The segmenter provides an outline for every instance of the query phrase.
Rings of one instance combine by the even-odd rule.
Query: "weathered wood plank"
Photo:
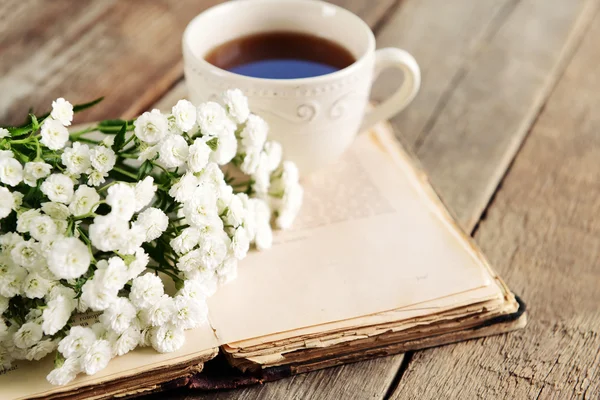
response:
[[[585,0],[571,1],[524,0],[520,1],[445,2],[440,0],[425,0],[418,3],[404,2],[391,22],[381,33],[379,44],[403,46],[413,53],[423,68],[423,87],[414,104],[392,121],[405,143],[414,144],[414,148],[439,193],[465,227],[473,226],[485,207],[552,87],[587,23],[598,2]],[[412,42],[412,35],[416,35],[418,41]],[[392,86],[387,79],[383,85]]]
[[[597,164],[600,157],[600,96],[600,72],[597,67],[600,62],[600,50],[597,40],[600,35],[600,14],[597,14],[592,26],[552,94],[496,196],[476,235],[476,240],[511,287],[525,299],[529,306],[529,325],[524,331],[416,353],[395,393],[395,399],[481,398],[534,399],[558,398],[565,399],[600,399],[600,271],[597,266],[600,255],[600,169]]]
[[[52,99],[61,96],[75,102],[82,102],[101,95],[108,97],[102,107],[93,108],[79,118],[79,122],[119,116],[131,116],[146,108],[172,86],[181,75],[181,35],[188,21],[204,9],[220,1],[217,0],[132,2],[108,0],[90,2],[62,0],[49,2],[42,0],[12,0],[2,3],[2,22],[0,26],[0,124],[21,123],[30,105],[39,110],[47,110]]]

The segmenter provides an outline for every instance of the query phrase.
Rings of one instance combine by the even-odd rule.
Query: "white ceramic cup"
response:
[[[183,34],[183,49],[185,74],[190,100],[195,103],[219,99],[222,92],[230,88],[239,88],[248,96],[251,110],[265,119],[270,125],[269,136],[282,144],[286,158],[296,162],[301,173],[305,175],[334,161],[349,147],[358,132],[366,130],[378,122],[391,117],[406,107],[415,97],[420,85],[420,70],[415,60],[408,52],[395,48],[375,49],[375,38],[368,25],[357,16],[342,8],[325,2],[309,0],[236,0],[210,8],[193,19]],[[320,36],[340,44],[352,53],[356,61],[348,67],[326,75],[299,79],[267,79],[242,76],[211,65],[204,58],[209,51],[226,42],[243,36],[270,31],[302,32]],[[366,111],[372,84],[381,71],[388,68],[397,68],[403,72],[404,79],[398,90],[390,97],[372,109]]]

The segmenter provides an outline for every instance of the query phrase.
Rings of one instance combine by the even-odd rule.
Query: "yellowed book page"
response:
[[[209,301],[210,319],[222,344],[393,310],[490,285],[491,281],[478,256],[425,190],[412,169],[400,167],[392,145],[384,145],[386,132],[359,136],[351,148],[339,162],[305,180],[305,204],[292,231],[276,232],[274,247],[267,252],[251,254],[242,262],[238,278],[218,291]]]
[[[53,359],[48,357],[41,361],[32,362],[22,361],[15,362],[10,370],[0,372],[0,399],[25,399],[33,397],[42,397],[61,392],[75,390],[81,387],[91,385],[100,385],[104,382],[134,375],[151,370],[188,362],[197,359],[206,359],[219,345],[209,324],[202,327],[187,331],[185,344],[181,349],[173,353],[161,354],[150,348],[139,348],[123,356],[114,358],[105,369],[92,376],[80,375],[72,382],[67,385],[59,387],[51,385],[46,379],[47,374],[53,369]]]

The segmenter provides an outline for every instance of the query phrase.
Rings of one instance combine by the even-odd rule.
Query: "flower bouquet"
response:
[[[303,192],[294,163],[282,160],[282,147],[276,142],[267,140],[268,127],[264,120],[249,111],[247,100],[238,89],[225,92],[222,105],[211,101],[197,106],[181,99],[168,115],[155,110],[143,114],[135,120],[108,120],[72,133],[68,132],[75,113],[96,104],[99,100],[74,107],[61,97],[52,103],[52,112],[42,116],[30,114],[25,126],[0,128],[0,370],[10,368],[12,360],[38,360],[55,352],[55,367],[46,378],[54,385],[64,385],[81,373],[92,375],[105,368],[111,359],[141,346],[152,346],[157,352],[172,352],[183,346],[185,330],[207,323],[206,299],[221,285],[235,278],[238,265],[252,246],[261,251],[272,244],[272,224],[279,228],[290,227],[301,205]],[[90,326],[77,323],[80,312],[98,312],[98,321]],[[164,283],[175,288],[167,294]]]

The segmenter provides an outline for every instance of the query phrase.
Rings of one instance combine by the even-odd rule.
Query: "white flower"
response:
[[[66,237],[56,240],[53,244],[47,259],[49,270],[57,277],[61,279],[74,279],[79,277],[85,273],[88,269],[91,261],[90,254],[87,246],[81,241],[74,237]]]
[[[23,291],[26,297],[33,299],[36,298],[42,298],[48,293],[53,282],[43,277],[39,274],[34,272],[28,274],[23,284]]]
[[[175,312],[172,321],[175,326],[184,329],[191,329],[199,326],[203,324],[207,321],[208,309],[206,302],[183,295],[179,295],[174,298]]]
[[[74,142],[72,146],[65,148],[63,153],[61,156],[62,163],[66,166],[68,174],[76,176],[86,172],[91,167],[90,150],[88,145],[78,142]]]
[[[36,218],[42,214],[38,209],[31,209],[19,214],[17,218],[17,231],[23,233],[29,232],[31,226],[31,222]]]
[[[193,173],[187,172],[174,184],[173,184],[169,191],[169,195],[175,199],[176,201],[181,203],[189,201],[193,197],[194,191],[198,185],[198,179]]]
[[[255,173],[258,167],[260,160],[261,151],[254,149],[248,149],[240,166],[240,169],[246,174],[251,175]]]
[[[58,345],[58,351],[66,358],[81,356],[96,340],[96,336],[90,327],[74,326],[70,330],[67,336],[60,341]]]
[[[241,90],[237,89],[230,89],[225,92],[223,96],[223,101],[229,115],[236,123],[240,124],[245,122],[249,116],[250,112],[248,104],[248,100]]]
[[[139,147],[139,152],[138,161],[143,161],[153,159],[158,153],[158,145],[149,145],[146,143],[142,142]]]
[[[179,290],[178,295],[179,295],[193,299],[198,302],[203,301],[208,297],[212,296],[216,289],[216,285],[211,285],[217,281],[211,280],[204,280],[206,281],[189,279],[184,282],[183,288]]]
[[[141,226],[134,223],[132,227],[125,232],[124,233],[124,239],[120,245],[117,250],[120,253],[129,255],[134,254],[139,247],[146,241],[146,233]]]
[[[181,348],[185,341],[185,337],[184,330],[172,324],[163,324],[165,325],[152,329],[151,340],[152,347],[160,353],[167,353],[175,351]]]
[[[101,143],[104,146],[110,148],[114,145],[115,137],[115,135],[111,135],[109,136],[105,136]]]
[[[9,299],[3,296],[0,296],[0,315],[4,313],[8,308],[9,303]]]
[[[19,243],[24,240],[19,234],[12,232],[10,232],[0,236],[0,245],[2,246],[2,250],[5,254],[10,253],[15,246]]]
[[[63,98],[59,98],[52,102],[52,110],[50,116],[55,120],[59,121],[62,125],[66,126],[70,126],[73,119],[74,112],[72,104]]]
[[[240,225],[235,231],[231,244],[232,252],[235,258],[242,260],[246,255],[248,253],[250,242],[246,229]]]
[[[158,276],[151,274],[145,274],[134,279],[132,285],[129,297],[133,304],[137,307],[143,309],[150,307],[159,300],[164,293],[164,289],[162,281]]]
[[[159,163],[168,168],[173,168],[178,167],[184,164],[188,158],[189,150],[186,140],[182,136],[176,135],[170,135],[162,140],[159,146]]]
[[[277,217],[275,221],[276,226],[281,229],[287,229],[291,226],[299,211],[302,204],[303,196],[303,188],[297,183],[287,188],[282,199],[280,206],[277,210]]]
[[[267,141],[264,146],[264,151],[267,156],[267,163],[268,171],[271,172],[277,169],[281,162],[282,158],[282,147],[280,143],[273,141]]]
[[[98,171],[102,173],[107,173],[112,170],[116,162],[116,155],[112,149],[107,147],[101,146],[96,146],[90,150],[90,157],[91,165]]]
[[[31,222],[29,231],[31,236],[35,239],[39,241],[46,240],[56,235],[57,231],[56,225],[53,219],[46,215],[42,215],[34,218]]]
[[[28,273],[26,269],[20,266],[4,264],[0,266],[0,295],[4,297],[11,298],[21,293],[24,280],[25,280]]]
[[[160,209],[151,207],[139,214],[135,223],[133,224],[140,227],[145,234],[147,243],[161,236],[162,234],[168,227],[169,219],[165,213]]]
[[[27,322],[20,327],[13,336],[13,340],[14,344],[17,348],[26,349],[34,345],[42,339],[43,333],[41,325],[33,322]]]
[[[261,151],[265,143],[268,133],[268,124],[260,117],[254,114],[250,114],[244,128],[240,133],[242,146],[248,150],[256,150]]]
[[[200,105],[197,110],[197,123],[203,135],[214,136],[218,136],[222,131],[227,129],[231,125],[231,121],[227,116],[224,108],[220,104],[210,101]]]
[[[148,176],[137,183],[134,189],[135,199],[135,212],[139,212],[151,202],[154,197],[157,188],[154,184],[153,176]]]
[[[111,288],[104,286],[101,280],[95,278],[90,280],[89,280],[83,285],[81,299],[86,305],[94,311],[102,311],[108,308],[117,298],[117,291]]]
[[[205,235],[201,238],[198,250],[199,252],[199,262],[202,268],[209,270],[215,270],[225,258],[227,254],[227,245],[223,236],[215,234],[210,235]]]
[[[81,360],[82,370],[88,375],[93,375],[106,367],[112,357],[112,350],[110,344],[107,340],[96,340],[86,351]]]
[[[95,189],[85,185],[80,185],[74,193],[73,199],[69,205],[68,209],[72,215],[79,216],[87,214],[96,210],[98,206],[100,200],[100,196]]]
[[[43,259],[40,253],[40,248],[38,243],[31,239],[30,240],[17,243],[10,253],[12,259],[17,265],[25,267],[29,269],[33,269],[38,267],[43,263]]]
[[[54,219],[62,220],[66,220],[70,215],[69,208],[63,204],[59,203],[51,202],[45,202],[41,204],[41,208],[43,212],[49,216]]]
[[[49,373],[47,377],[48,382],[54,385],[65,385],[74,380],[76,376],[81,370],[80,358],[72,357],[74,358],[67,358],[62,365],[56,368]]]
[[[169,295],[164,294],[156,301],[147,308],[145,310],[145,318],[148,323],[153,326],[160,326],[170,321],[174,314],[176,310],[174,300]]]
[[[45,357],[56,349],[56,340],[46,339],[42,340],[29,349],[27,351],[25,358],[30,361],[36,361],[40,360]]]
[[[23,168],[19,161],[13,158],[0,158],[0,181],[5,184],[11,186],[15,186],[19,184],[23,179]]]
[[[21,207],[23,201],[24,195],[23,193],[15,191],[15,192],[12,193],[14,199],[15,207],[14,209],[16,210],[17,208]]]
[[[159,110],[154,109],[152,112],[144,112],[134,123],[135,128],[134,133],[140,140],[149,144],[156,144],[168,133],[168,122],[166,117],[161,114]]]
[[[238,267],[238,262],[236,258],[229,257],[217,269],[217,273],[219,280],[219,284],[225,284],[231,281],[237,277]]]
[[[269,189],[270,183],[270,179],[269,162],[268,157],[265,152],[261,152],[256,170],[252,176],[254,182],[252,187],[259,197],[264,197]]]
[[[189,157],[187,163],[189,170],[195,173],[200,172],[207,165],[212,149],[207,145],[205,140],[198,138],[194,142],[189,148]]]
[[[37,180],[46,177],[51,173],[52,167],[51,165],[44,162],[27,162],[25,165],[23,175],[24,182],[31,187],[35,187],[37,184]]]
[[[105,179],[108,175],[108,173],[104,173],[96,170],[92,170],[89,174],[88,177],[87,184],[93,186],[98,186],[105,182]]]
[[[99,216],[95,217],[94,221],[89,228],[89,237],[94,247],[102,251],[113,251],[119,248],[125,239],[125,235],[129,232],[129,223],[126,221],[109,214],[108,216]]]
[[[222,132],[218,137],[218,145],[216,149],[210,155],[210,160],[220,165],[224,165],[228,163],[235,157],[237,150],[238,143],[235,135],[234,130],[228,130]]]
[[[182,99],[178,101],[176,105],[172,109],[172,115],[174,116],[177,127],[184,132],[190,131],[196,122],[196,108],[191,102]]]
[[[0,138],[10,137],[10,131],[8,129],[4,128],[0,128]]]
[[[74,187],[73,181],[67,175],[55,173],[49,176],[41,185],[41,190],[50,200],[50,201],[62,203],[69,203],[73,195]]]
[[[107,189],[106,203],[111,206],[111,211],[110,215],[128,222],[133,215],[136,207],[135,198],[135,191],[129,184],[121,182],[111,186]]]
[[[47,302],[47,306],[44,310],[42,315],[43,321],[42,326],[43,330],[46,335],[53,335],[64,327],[67,323],[71,316],[72,311],[75,309],[76,305],[74,299],[60,294],[59,296]]]
[[[130,327],[132,322],[136,316],[137,311],[131,302],[126,298],[118,297],[116,301],[107,308],[99,318],[99,320],[106,328],[114,331],[119,334],[123,333]]]
[[[128,280],[134,279],[138,276],[145,270],[147,265],[149,261],[149,257],[141,247],[135,250],[135,259],[129,262],[127,266],[127,272]]]
[[[117,356],[121,356],[135,349],[139,344],[142,338],[140,330],[132,326],[127,329],[118,335],[112,342],[112,346],[113,354]]]
[[[184,204],[184,214],[191,225],[198,226],[203,226],[209,224],[213,218],[217,215],[216,197],[213,191],[204,186],[199,186],[194,192],[190,200]]]
[[[15,207],[15,200],[11,192],[5,187],[0,187],[0,219],[7,217]]]
[[[110,258],[107,262],[101,263],[103,264],[98,263],[98,268],[94,277],[95,283],[111,293],[116,293],[125,286],[128,280],[128,270],[122,258],[114,256]]]
[[[201,233],[197,228],[192,227],[188,227],[183,230],[178,236],[170,241],[171,247],[179,254],[184,254],[190,251],[198,244],[200,239]]]
[[[224,221],[226,225],[229,225],[235,228],[242,224],[246,217],[246,209],[243,201],[241,195],[232,196],[228,205],[227,206],[227,210],[224,217]]]
[[[223,172],[217,164],[213,162],[209,162],[209,164],[203,169],[199,175],[200,184],[213,191],[215,196],[221,194],[221,188],[226,185]]]
[[[52,150],[59,150],[63,148],[66,144],[69,139],[69,134],[68,130],[61,122],[54,119],[47,118],[43,123],[41,129],[41,138],[40,142],[47,147]]]

